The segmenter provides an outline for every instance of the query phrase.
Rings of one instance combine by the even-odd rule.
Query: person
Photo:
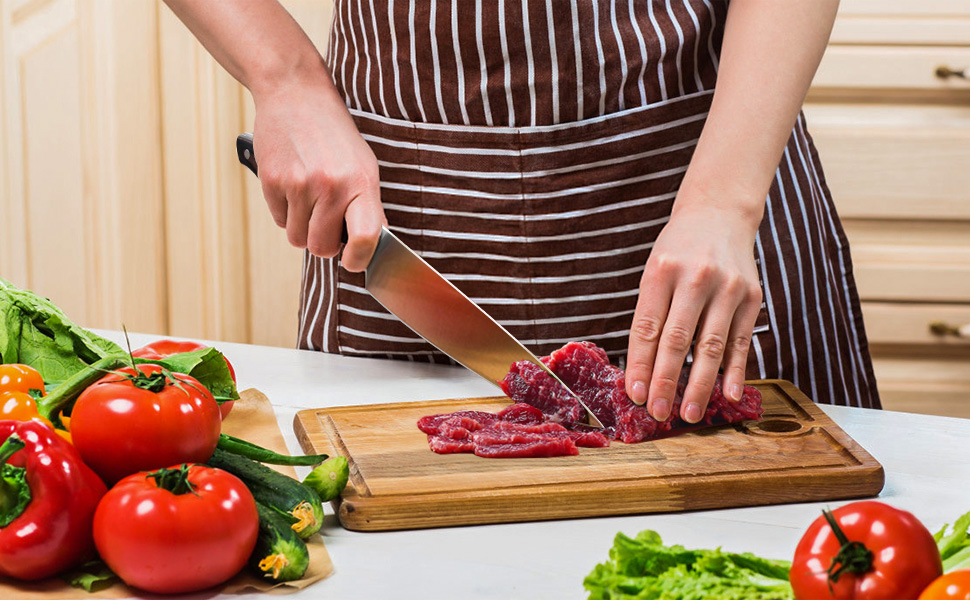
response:
[[[773,0],[427,0],[337,0],[325,58],[276,0],[166,0],[167,4],[220,63],[251,92],[255,102],[254,147],[268,209],[292,244],[305,249],[299,346],[329,352],[438,361],[443,357],[367,295],[362,278],[384,223],[531,349],[544,355],[572,340],[593,340],[626,370],[626,393],[659,420],[669,416],[685,360],[692,363],[680,413],[689,423],[700,420],[720,370],[726,397],[738,400],[746,377],[790,379],[817,403],[880,407],[847,243],[800,109],[833,27],[838,0],[780,3]],[[340,232],[345,221],[349,240],[341,247]]]

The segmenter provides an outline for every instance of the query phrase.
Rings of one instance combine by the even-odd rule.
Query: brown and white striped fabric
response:
[[[605,348],[617,364],[623,364],[641,273],[655,239],[669,218],[671,207],[703,126],[712,99],[726,8],[725,1],[488,0],[337,0],[328,56],[334,79],[380,164],[382,199],[391,230],[537,354],[546,354],[572,340],[590,340]],[[879,404],[847,244],[803,119],[799,116],[768,196],[766,212],[753,251],[761,273],[765,299],[749,356],[748,377],[790,379],[817,402],[878,408]],[[338,269],[337,261],[305,257],[299,340],[301,348],[353,355],[444,361],[448,360],[381,307],[363,288],[363,276]]]

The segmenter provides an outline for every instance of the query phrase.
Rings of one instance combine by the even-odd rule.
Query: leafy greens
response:
[[[128,352],[116,344],[73,323],[64,312],[50,301],[0,278],[0,363],[20,363],[29,365],[38,370],[49,388],[50,394],[38,402],[38,407],[48,418],[67,408],[81,392],[112,369],[131,365],[132,359]],[[223,355],[213,347],[172,355],[160,360],[134,358],[136,364],[157,363],[171,371],[190,375],[208,388],[218,402],[239,399],[238,393]]]
[[[0,277],[0,363],[17,363],[28,364],[39,371],[45,382],[60,382],[100,359],[110,356],[125,356],[126,352],[114,343],[76,325],[52,301],[18,288]]]
[[[584,586],[590,593],[589,600],[699,600],[713,598],[724,600],[779,600],[794,598],[788,579],[790,562],[761,558],[749,553],[737,554],[714,550],[689,550],[680,545],[664,546],[659,533],[646,529],[633,538],[621,533],[617,534],[607,562],[596,565],[584,581]]]
[[[970,569],[970,511],[957,519],[949,533],[947,533],[947,524],[941,530],[934,534],[942,559],[944,573],[959,569]]]

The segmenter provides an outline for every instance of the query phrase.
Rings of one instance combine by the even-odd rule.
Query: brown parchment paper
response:
[[[283,436],[270,403],[266,396],[257,390],[251,389],[242,392],[222,427],[223,432],[252,442],[280,453],[288,453]],[[302,579],[290,582],[277,583],[262,579],[245,569],[231,580],[219,586],[206,590],[206,594],[239,594],[257,591],[277,594],[291,592],[304,588],[329,576],[333,571],[333,565],[321,536],[317,533],[307,543],[310,559],[307,571]],[[0,576],[0,600],[30,600],[37,599],[58,600],[72,598],[122,598],[146,595],[119,582],[89,594],[80,588],[73,587],[57,577],[33,583],[20,582]],[[291,476],[296,476],[293,467],[272,466]]]

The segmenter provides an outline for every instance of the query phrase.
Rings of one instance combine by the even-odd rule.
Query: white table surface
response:
[[[666,544],[681,544],[689,548],[721,548],[737,552],[750,551],[767,558],[789,559],[804,530],[826,507],[833,508],[849,501],[835,501],[722,510],[389,532],[354,533],[340,527],[329,504],[322,534],[336,570],[330,577],[288,597],[347,599],[566,599],[587,597],[581,581],[594,565],[605,560],[615,534],[620,531],[632,536],[644,529],[658,530]],[[498,395],[500,390],[464,368],[336,356],[306,351],[217,342],[211,344],[221,350],[234,365],[240,389],[257,388],[270,398],[291,453],[302,452],[291,426],[296,412],[307,408]],[[885,467],[886,483],[879,500],[912,512],[933,532],[970,509],[970,420],[830,406],[821,408]],[[132,349],[157,338],[131,333]],[[119,333],[100,331],[105,337],[124,343]]]

